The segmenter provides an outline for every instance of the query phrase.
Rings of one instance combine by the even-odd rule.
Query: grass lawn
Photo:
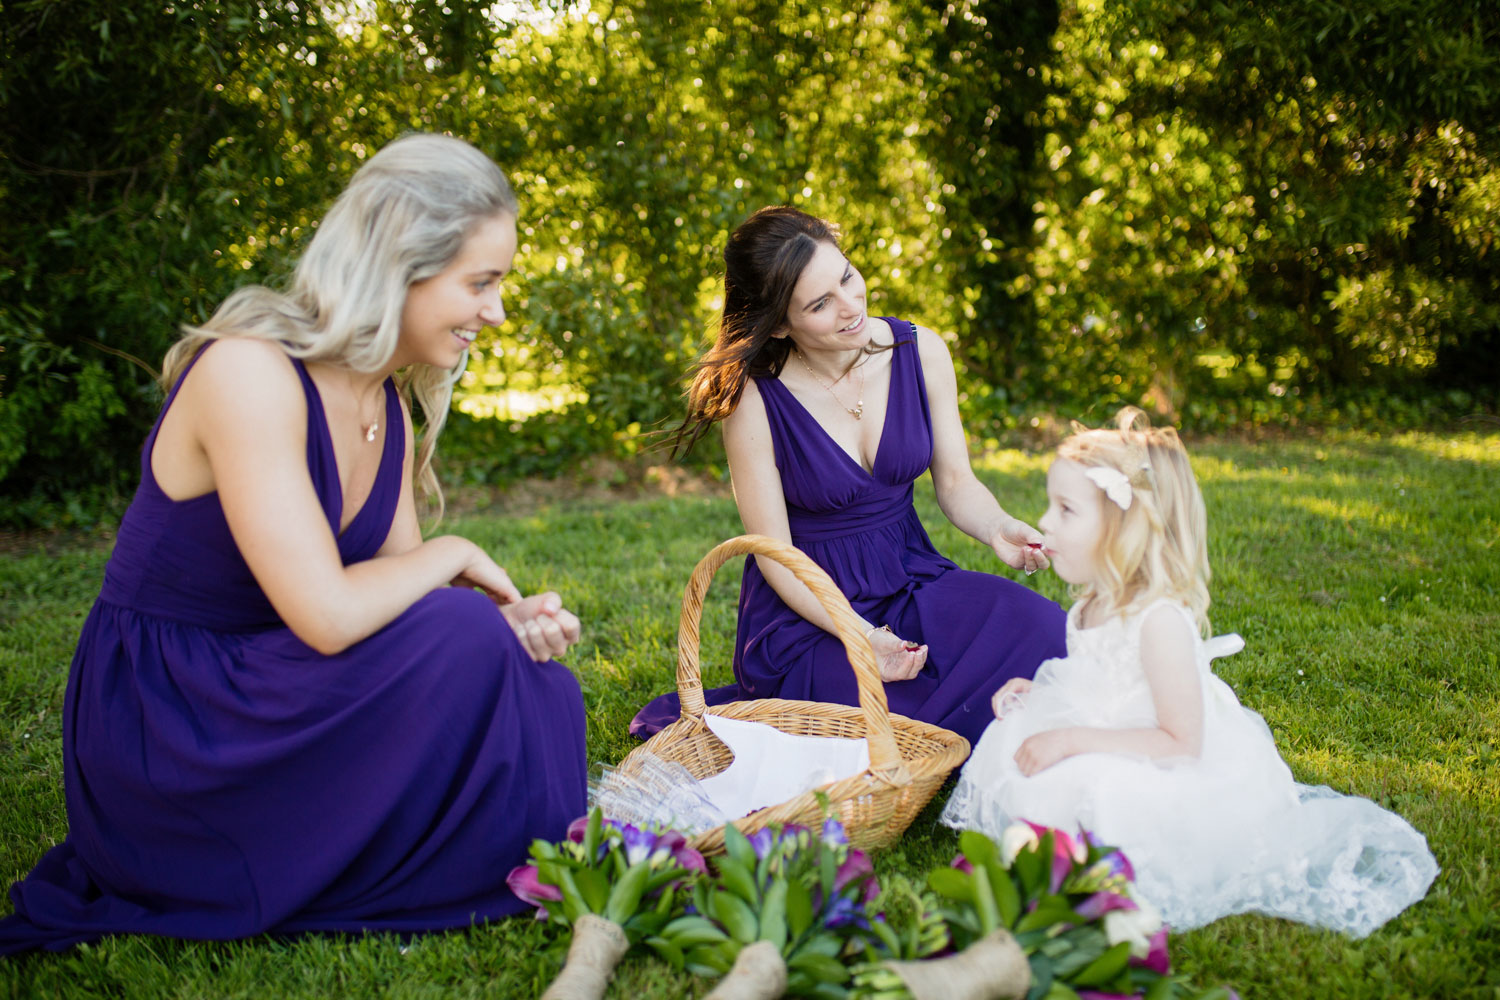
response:
[[[1387,437],[1344,435],[1257,444],[1207,443],[1192,449],[1209,508],[1215,631],[1239,631],[1248,648],[1217,666],[1247,706],[1262,712],[1298,779],[1362,795],[1403,814],[1426,835],[1443,871],[1425,900],[1363,941],[1258,916],[1235,917],[1173,938],[1173,963],[1200,984],[1229,983],[1247,998],[1500,998],[1500,552],[1500,436],[1412,434]],[[638,705],[673,684],[679,596],[693,565],[714,543],[740,531],[731,500],[658,497],[618,502],[591,501],[469,515],[444,525],[494,550],[524,590],[557,589],[584,620],[585,638],[568,661],[583,680],[592,760],[615,762],[633,746],[625,727]],[[0,962],[0,995],[190,997],[523,997],[538,994],[557,967],[545,927],[525,918],[481,929],[416,939],[319,937],[208,944],[139,938],[112,939],[62,955]],[[101,580],[108,545],[80,538],[0,554],[0,880],[19,879],[66,830],[62,793],[60,709],[73,643]],[[1046,456],[1004,451],[979,462],[980,474],[1013,513],[1035,521],[1043,509]],[[876,856],[877,871],[917,874],[955,854],[956,836],[935,822],[945,789],[897,846]],[[703,622],[706,683],[727,683],[739,567],[730,565],[711,591]],[[637,998],[700,995],[706,987],[645,956],[626,960],[608,996]],[[938,547],[967,568],[995,569],[995,559],[941,518],[928,485],[918,484],[918,505]],[[1026,583],[1065,601],[1060,580],[1044,573]]]

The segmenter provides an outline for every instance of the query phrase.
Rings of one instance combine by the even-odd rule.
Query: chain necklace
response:
[[[355,389],[352,372],[348,377],[350,388],[354,395],[356,407],[356,417],[366,442],[375,442],[376,434],[380,429],[378,403],[376,417],[368,425],[363,422],[363,401],[359,392]]]
[[[829,392],[841,408],[856,420],[862,419],[862,415],[864,403],[863,399],[864,377],[861,364],[857,363],[831,383],[827,382],[815,371],[808,364],[800,351],[794,348],[793,352],[803,366],[816,381]],[[860,376],[859,387],[857,391],[858,400],[855,406],[851,408],[844,405],[842,401],[834,390],[834,386],[844,379],[855,367],[860,369]]]

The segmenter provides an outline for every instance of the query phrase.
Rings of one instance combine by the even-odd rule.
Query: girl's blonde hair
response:
[[[1205,636],[1208,632],[1209,583],[1211,572],[1207,554],[1205,505],[1181,441],[1173,428],[1151,428],[1144,413],[1133,406],[1120,410],[1114,430],[1091,430],[1075,424],[1076,432],[1059,446],[1059,457],[1083,466],[1113,469],[1126,477],[1130,487],[1130,508],[1123,509],[1107,496],[1102,497],[1103,525],[1096,556],[1100,570],[1100,583],[1086,585],[1075,597],[1099,603],[1105,617],[1144,607],[1164,596],[1188,605]]]
[[[240,288],[226,298],[206,324],[182,327],[183,337],[166,353],[161,383],[169,392],[198,351],[213,339],[240,336],[279,341],[289,355],[306,360],[330,362],[360,372],[376,372],[388,363],[396,351],[408,287],[440,273],[459,253],[466,239],[480,223],[501,215],[517,216],[518,201],[502,171],[484,154],[462,139],[418,132],[391,141],[358,170],[318,226],[284,293],[257,285]],[[420,406],[424,417],[415,464],[415,486],[442,516],[442,490],[432,469],[433,453],[448,413],[453,386],[467,365],[467,351],[451,371],[414,364],[395,379],[404,399]]]

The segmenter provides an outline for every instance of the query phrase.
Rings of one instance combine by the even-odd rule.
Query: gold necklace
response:
[[[860,385],[857,391],[858,399],[856,406],[852,408],[845,406],[834,390],[834,385],[841,381],[855,368],[863,368],[857,363],[853,366],[832,383],[828,383],[813,370],[808,364],[800,351],[794,348],[794,353],[799,361],[814,379],[828,391],[842,409],[849,414],[856,420],[862,419],[864,378],[862,369],[860,373]]]
[[[376,417],[369,424],[365,424],[362,417],[362,399],[360,394],[354,387],[354,382],[352,373],[348,376],[350,389],[354,394],[356,402],[356,417],[366,442],[375,442],[376,434],[380,428],[378,403],[379,395],[377,395],[377,404]]]

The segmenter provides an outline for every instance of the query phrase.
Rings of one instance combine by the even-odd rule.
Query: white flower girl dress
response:
[[[941,818],[946,825],[998,835],[1019,819],[1068,830],[1087,829],[1096,842],[1121,847],[1136,869],[1136,893],[1158,907],[1175,930],[1190,929],[1230,914],[1255,911],[1364,936],[1422,897],[1439,870],[1423,836],[1402,818],[1364,799],[1297,783],[1278,754],[1268,727],[1259,715],[1241,706],[1232,689],[1212,673],[1210,660],[1244,648],[1238,634],[1195,641],[1204,701],[1203,743],[1200,758],[1162,761],[1113,752],[1073,755],[1030,777],[1020,774],[1013,757],[1022,741],[1032,734],[1062,727],[1136,728],[1157,726],[1154,704],[1140,659],[1141,625],[1153,606],[1087,630],[1078,627],[1078,605],[1067,615],[1067,657],[1043,662],[1021,704],[990,724],[965,767]],[[1183,615],[1198,635],[1189,609],[1169,600]]]

